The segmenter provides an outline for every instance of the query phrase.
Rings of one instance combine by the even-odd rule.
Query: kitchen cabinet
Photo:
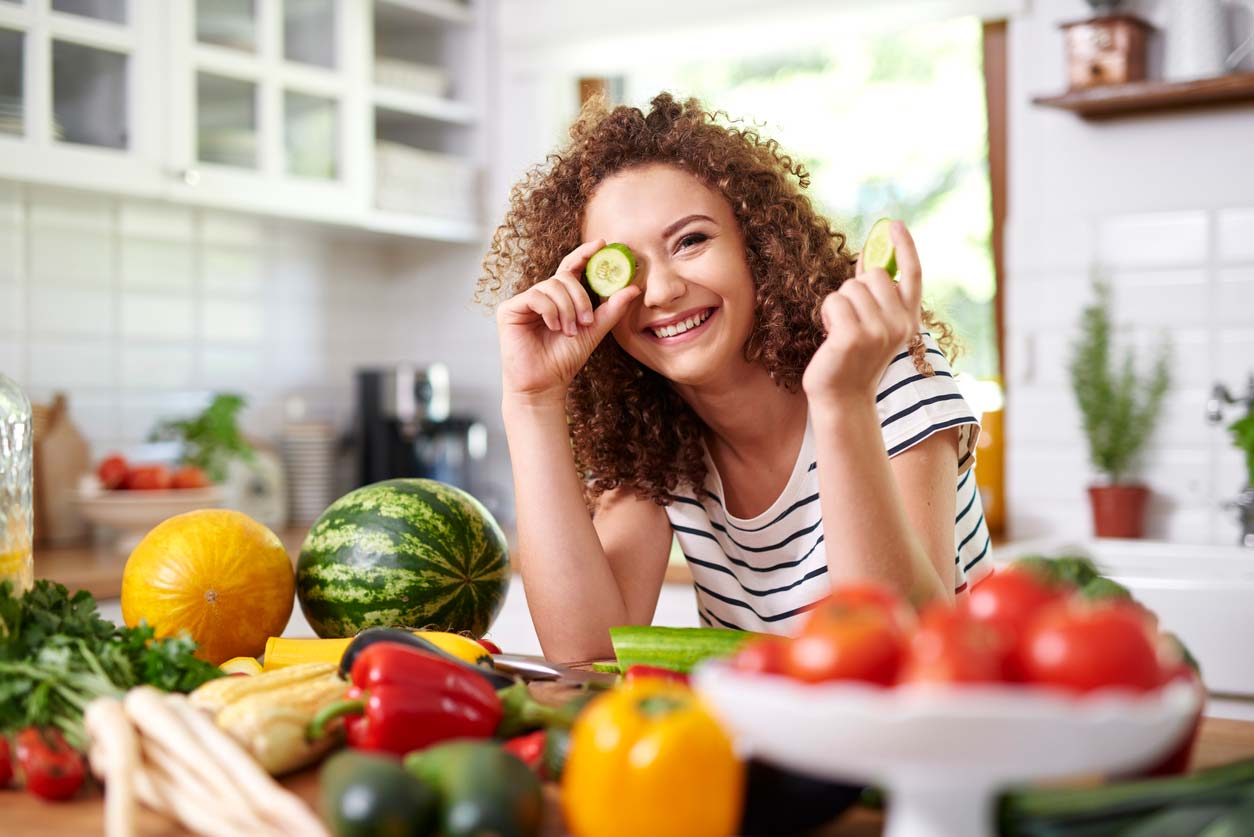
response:
[[[479,238],[481,177],[486,157],[482,115],[486,92],[487,0],[0,0],[0,178],[46,183],[438,240],[471,241]]]

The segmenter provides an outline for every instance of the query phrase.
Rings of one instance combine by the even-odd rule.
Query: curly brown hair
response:
[[[806,168],[782,151],[777,142],[719,112],[706,111],[696,98],[680,102],[667,92],[653,98],[648,113],[632,106],[609,107],[601,98],[589,102],[571,127],[569,144],[532,169],[511,190],[509,211],[495,232],[474,299],[490,306],[553,276],[565,255],[580,245],[585,206],[606,177],[630,168],[653,163],[671,164],[691,174],[727,199],[742,229],[747,261],[756,289],[756,319],[743,351],[746,360],[761,364],[777,384],[795,393],[805,368],[825,336],[820,313],[823,299],[855,271],[856,255],[847,249],[847,236],[831,227],[803,192],[810,182]],[[706,473],[703,455],[703,423],[662,376],[640,364],[610,338],[600,343],[572,382],[566,401],[574,453],[590,501],[619,486],[664,505],[682,488],[701,492]],[[953,348],[950,329],[925,310],[924,319],[946,352]],[[931,374],[922,339],[916,335],[909,348],[920,373]]]

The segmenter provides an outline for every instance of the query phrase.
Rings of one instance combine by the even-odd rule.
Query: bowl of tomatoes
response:
[[[1200,716],[1205,693],[1179,642],[1159,632],[1154,615],[1127,597],[1091,598],[1035,572],[1014,568],[997,571],[954,605],[937,604],[916,614],[894,595],[870,584],[840,588],[814,610],[797,636],[755,638],[730,659],[710,661],[696,669],[693,682],[748,755],[821,779],[881,785],[890,799],[885,826],[887,835],[993,835],[993,804],[1000,789],[1023,782],[1091,775],[1120,776],[1147,772],[1189,746]]]
[[[220,507],[223,501],[223,491],[211,482],[201,468],[187,465],[173,467],[159,463],[130,463],[122,455],[113,454],[101,461],[92,477],[85,478],[79,488],[78,502],[84,515],[90,522],[116,530],[115,549],[122,554],[129,554],[148,531],[169,517],[198,509]]]

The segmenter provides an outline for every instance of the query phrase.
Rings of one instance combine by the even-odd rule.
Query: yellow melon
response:
[[[149,532],[130,555],[124,570],[121,598],[123,620],[132,627],[145,620],[160,638],[187,632],[199,645],[197,656],[215,665],[234,657],[255,657],[263,653],[268,637],[281,634],[291,615],[294,602],[294,567],[280,540],[272,531],[241,512],[215,509],[195,511],[171,517]]]

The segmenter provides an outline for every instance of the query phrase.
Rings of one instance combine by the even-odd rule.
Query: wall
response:
[[[346,236],[308,226],[285,226],[249,217],[0,181],[0,369],[26,386],[33,400],[47,401],[55,390],[68,393],[73,418],[98,455],[139,444],[159,418],[185,416],[201,408],[216,390],[239,391],[249,396],[243,424],[247,432],[273,442],[281,431],[286,396],[303,395],[313,412],[347,430],[352,414],[352,370],[368,364],[444,361],[451,367],[455,410],[481,414],[490,422],[491,480],[499,485],[508,472],[499,422],[498,366],[492,320],[468,304],[481,248]]]
[[[1059,22],[1088,17],[1088,7],[1077,0],[1041,0],[1010,23],[1009,198],[1006,298],[1008,393],[1008,506],[1013,537],[1089,535],[1085,485],[1092,479],[1078,417],[1066,380],[1065,358],[1094,273],[1108,277],[1113,285],[1120,340],[1149,350],[1168,339],[1172,347],[1174,383],[1159,431],[1143,469],[1155,493],[1150,520],[1150,536],[1185,543],[1234,543],[1236,522],[1218,506],[1243,484],[1244,466],[1223,428],[1205,422],[1205,400],[1214,381],[1242,390],[1254,361],[1254,107],[1161,114],[1091,124],[1065,112],[1032,106],[1031,96],[1059,92],[1066,82]],[[1140,11],[1161,24],[1159,5],[1145,2]]]

